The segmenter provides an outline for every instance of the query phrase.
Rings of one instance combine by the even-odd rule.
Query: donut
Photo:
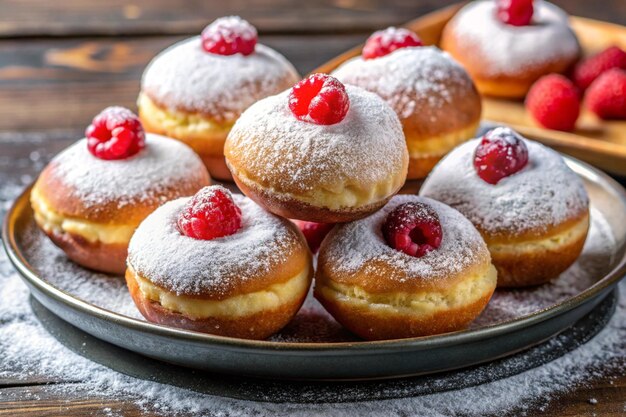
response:
[[[220,185],[202,189],[194,198],[182,198],[164,204],[141,223],[130,241],[126,278],[130,293],[141,314],[150,322],[218,335],[250,339],[264,339],[284,327],[298,311],[308,292],[313,274],[311,256],[304,238],[296,226],[288,220],[271,214],[246,197],[230,193]],[[211,233],[210,238],[193,235],[197,230],[196,225],[189,231],[180,224],[180,217],[192,204],[200,210],[212,210],[219,214],[203,214],[208,218],[218,219],[207,225],[226,229],[227,235]],[[233,216],[240,216],[240,222],[232,229]],[[224,205],[236,205],[236,210],[228,210]],[[229,197],[215,199],[215,195],[220,193]],[[192,216],[203,216],[196,211]]]
[[[249,54],[240,52],[225,56],[222,52],[209,52],[203,48],[206,39],[196,36],[177,43],[158,54],[147,67],[142,77],[140,93],[138,99],[139,116],[147,131],[168,136],[184,142],[200,155],[212,177],[223,180],[230,180],[230,174],[224,163],[223,152],[224,142],[233,124],[245,109],[258,100],[278,93],[290,87],[299,80],[299,75],[292,65],[278,52],[262,44],[256,44]],[[246,22],[234,16],[217,20],[204,31],[216,27],[237,32],[252,31],[256,43],[256,30]]]
[[[525,96],[533,82],[542,76],[551,73],[565,73],[580,57],[581,48],[575,34],[569,25],[568,16],[565,12],[553,4],[539,0],[533,1],[532,20],[526,25],[517,26],[503,22],[498,18],[496,1],[480,0],[468,3],[448,22],[443,31],[440,44],[442,48],[447,51],[467,69],[481,94],[494,97],[521,98]]]
[[[485,308],[495,289],[497,277],[484,241],[474,226],[456,210],[437,201],[413,195],[396,195],[381,210],[363,219],[335,226],[321,244],[315,278],[314,295],[335,319],[350,331],[367,340],[396,339],[432,335],[463,329]]]
[[[288,218],[323,223],[345,222],[366,216],[384,205],[404,184],[407,170],[408,155],[400,123],[392,109],[376,95],[354,86],[344,86],[332,77],[324,74],[316,74],[304,80],[291,90],[259,101],[246,110],[234,125],[226,141],[225,150],[226,161],[236,183],[242,192],[273,213]],[[298,96],[313,103],[308,107],[308,102],[301,106],[306,111],[311,110],[311,115],[293,113],[301,111]],[[311,119],[320,116],[318,121]]]
[[[71,260],[85,267],[99,271],[117,274],[124,274],[128,243],[135,229],[145,217],[164,202],[184,196],[191,195],[211,182],[206,169],[197,155],[187,146],[177,141],[149,133],[145,137],[145,147],[128,158],[116,160],[106,160],[93,155],[88,148],[88,139],[82,139],[60,153],[45,167],[33,186],[30,197],[36,223]]]
[[[344,83],[358,86],[379,95],[394,109],[402,124],[410,158],[407,179],[423,179],[437,162],[443,156],[458,144],[473,137],[479,124],[481,113],[481,99],[471,79],[465,70],[446,53],[433,46],[416,46],[397,49],[383,56],[367,59],[361,56],[348,60],[331,74]],[[387,36],[392,36],[401,29],[389,28]]]
[[[542,284],[556,277],[573,263],[581,253],[589,227],[589,200],[582,181],[568,166],[558,153],[536,142],[523,138],[508,128],[497,128],[481,138],[472,140],[455,149],[435,167],[421,188],[420,195],[441,201],[455,208],[465,215],[478,229],[488,245],[494,264],[498,270],[498,287],[521,287]],[[476,167],[476,157],[481,149],[493,142],[498,146],[503,143],[511,145],[501,147],[502,154],[516,154],[515,146],[527,149],[527,163],[518,166],[516,171],[493,184],[480,177]],[[503,160],[492,152],[490,165],[501,165]]]

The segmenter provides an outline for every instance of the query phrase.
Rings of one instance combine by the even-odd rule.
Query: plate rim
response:
[[[524,316],[474,329],[466,329],[438,335],[375,341],[328,342],[319,343],[309,342],[281,342],[245,339],[203,333],[156,324],[120,314],[84,301],[56,287],[37,275],[21,252],[17,243],[16,224],[26,206],[30,207],[29,197],[33,182],[14,200],[3,221],[2,234],[3,246],[10,261],[23,279],[43,293],[65,306],[96,318],[157,336],[202,343],[216,347],[290,352],[295,354],[312,351],[318,354],[334,354],[381,348],[389,352],[410,348],[416,350],[443,347],[480,340],[517,331],[566,313],[614,286],[626,275],[626,250],[616,265],[594,284],[578,294],[560,303],[536,311]],[[598,183],[604,188],[613,192],[626,207],[626,190],[610,176],[591,165],[569,156],[562,155],[566,162],[578,175]]]

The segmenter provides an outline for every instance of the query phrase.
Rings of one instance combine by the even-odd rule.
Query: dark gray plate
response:
[[[55,287],[37,274],[27,258],[19,240],[27,226],[32,224],[32,213],[28,201],[29,189],[19,198],[6,216],[3,231],[3,241],[9,257],[38,301],[63,320],[100,339],[143,355],[171,363],[213,372],[291,379],[321,380],[393,378],[427,374],[457,369],[489,361],[519,352],[544,341],[563,331],[587,314],[606,297],[626,272],[626,194],[623,188],[608,176],[584,163],[568,158],[568,164],[583,178],[594,208],[600,212],[608,223],[615,237],[615,245],[611,250],[609,264],[602,275],[593,278],[594,284],[577,295],[553,306],[516,319],[493,325],[435,336],[398,340],[367,342],[360,341],[337,343],[295,343],[245,340],[204,334],[157,325],[112,312],[81,300]]]

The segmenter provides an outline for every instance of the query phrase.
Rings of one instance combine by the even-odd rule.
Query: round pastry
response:
[[[332,77],[324,74],[315,74],[296,85],[292,90],[261,100],[246,110],[231,130],[225,145],[226,162],[239,188],[248,196],[273,213],[290,218],[325,223],[343,222],[363,217],[383,206],[402,186],[406,178],[408,155],[400,124],[393,110],[379,97],[357,87],[345,86]]]
[[[476,139],[462,145],[454,150],[438,164],[423,184],[419,194],[446,203],[463,213],[480,231],[488,246],[495,266],[498,270],[498,287],[520,287],[544,283],[557,276],[571,265],[581,253],[589,227],[589,200],[582,181],[567,165],[558,153],[540,144],[523,138],[508,128],[496,128],[480,139]]]
[[[470,222],[457,211],[437,201],[411,195],[399,195],[392,198],[385,207],[367,218],[336,226],[321,244],[316,272],[314,295],[339,323],[364,339],[375,340],[424,336],[459,330],[465,327],[480,314],[490,299],[496,287],[496,271],[490,260],[489,252],[479,233]]]
[[[106,109],[95,118],[86,133],[87,138],[80,140],[59,154],[42,171],[31,192],[31,202],[36,222],[58,247],[64,250],[69,258],[80,265],[102,272],[124,274],[128,243],[135,229],[146,216],[166,201],[184,196],[193,195],[196,191],[210,183],[210,178],[200,158],[187,146],[171,139],[152,134],[145,135],[137,118],[129,110],[118,107],[111,107]]]
[[[407,179],[424,178],[433,167],[437,161],[458,144],[473,137],[479,124],[481,112],[481,99],[471,79],[464,69],[446,53],[433,46],[422,46],[415,34],[405,29],[390,28],[384,31],[377,32],[369,38],[363,50],[363,55],[349,60],[333,72],[334,76],[344,83],[358,86],[381,96],[396,112],[402,124],[410,159]],[[399,42],[403,45],[396,49],[391,48]],[[406,46],[407,41],[412,39],[413,43]]]
[[[258,100],[278,93],[290,87],[300,79],[295,69],[281,54],[266,46],[257,43],[256,29],[244,20],[232,16],[216,20],[203,31],[202,36],[184,40],[166,49],[154,58],[143,74],[138,104],[140,117],[147,131],[165,135],[182,141],[192,148],[201,156],[212,177],[225,180],[230,179],[230,174],[224,163],[223,152],[224,142],[232,125],[245,109]]]
[[[313,273],[311,256],[304,238],[296,226],[288,220],[272,215],[244,196],[234,195],[220,185],[203,188],[193,198],[182,198],[163,205],[152,214],[139,226],[130,243],[126,279],[133,300],[146,319],[152,322],[197,331],[240,338],[263,339],[281,329],[298,311],[308,292]]]
[[[442,34],[441,47],[448,52],[466,68],[483,95],[510,98],[520,98],[525,96],[533,82],[542,76],[551,73],[562,73],[569,69],[578,59],[581,49],[575,34],[569,25],[567,14],[555,5],[541,0],[507,1],[480,0],[471,2],[461,9],[446,25]]]

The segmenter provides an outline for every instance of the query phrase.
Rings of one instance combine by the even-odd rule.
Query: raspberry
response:
[[[626,52],[616,46],[612,46],[597,54],[579,62],[574,69],[572,78],[577,87],[583,90],[587,89],[595,79],[599,77],[604,72],[613,68],[617,68],[626,69]]]
[[[320,223],[292,219],[292,222],[294,222],[302,232],[306,239],[309,247],[312,253],[316,253],[318,250],[322,241],[334,226],[334,224]]]
[[[533,14],[533,0],[496,0],[496,15],[499,20],[504,23],[515,26],[525,26],[530,24]]]
[[[293,87],[289,96],[289,107],[292,113],[300,120],[322,125],[330,125],[338,123],[344,119],[349,109],[349,98],[343,84],[335,78],[325,74],[318,73],[310,75],[308,78],[302,80]]]
[[[443,234],[438,215],[431,207],[419,202],[408,202],[398,206],[388,214],[382,229],[385,239],[389,246],[412,256],[421,257],[440,246]]]
[[[101,159],[108,160],[115,160],[127,158],[136,154],[145,147],[145,134],[141,123],[136,115],[126,108],[120,107],[108,107],[96,116],[87,128],[85,132],[88,150],[95,156]]]
[[[574,129],[580,110],[580,105],[579,92],[572,82],[563,76],[558,74],[551,74],[540,78],[535,82],[529,91],[526,98],[526,106],[528,110],[538,123],[546,128],[567,131]]]
[[[177,223],[180,232],[186,236],[197,239],[204,240],[209,240],[234,234],[240,229],[242,224],[241,211],[232,198],[231,192],[221,186],[216,185],[205,187],[199,191],[187,202],[178,216]]]
[[[255,27],[238,16],[230,16],[217,19],[203,30],[201,35],[202,45],[205,51],[220,55],[233,55],[239,53],[245,56],[252,54],[254,52],[258,36]]]
[[[497,184],[502,178],[507,177],[523,169],[528,164],[528,150],[526,145],[519,135],[509,128],[501,127],[492,130],[486,133],[475,150],[473,163],[479,177],[489,184]]]
[[[400,48],[422,46],[423,44],[420,38],[412,31],[402,28],[389,27],[387,29],[375,32],[368,38],[363,49],[362,54],[363,59],[371,59],[384,56]]]
[[[605,72],[592,83],[586,92],[585,103],[588,108],[602,119],[626,119],[626,70],[615,68]]]

